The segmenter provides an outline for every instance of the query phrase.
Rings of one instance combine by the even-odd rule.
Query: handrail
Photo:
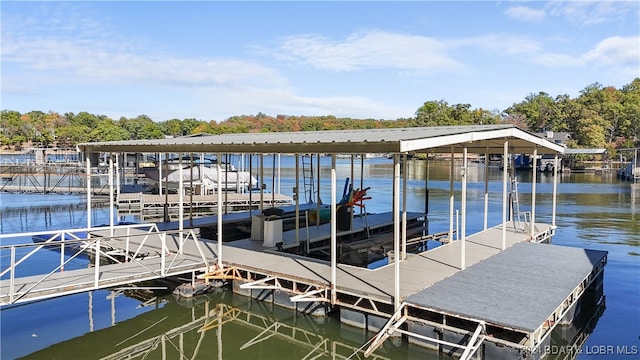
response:
[[[9,274],[9,287],[8,294],[8,304],[12,304],[23,298],[55,273],[64,270],[64,266],[85,252],[95,255],[93,260],[94,278],[92,287],[79,291],[92,290],[108,286],[107,282],[115,279],[105,280],[100,276],[100,258],[105,257],[116,263],[135,263],[134,270],[140,267],[140,273],[157,277],[166,277],[173,269],[176,261],[187,241],[194,241],[203,264],[203,269],[209,268],[209,262],[199,243],[199,239],[193,229],[186,232],[175,230],[167,232],[159,232],[154,224],[144,224],[140,225],[128,225],[118,226],[117,229],[127,228],[124,235],[113,232],[113,236],[97,236],[89,231],[109,231],[108,227],[25,233],[2,235],[2,238],[19,237],[27,235],[52,235],[43,243],[25,243],[0,246],[0,250],[10,251],[10,261],[8,266],[0,271],[0,277]],[[17,276],[16,269],[20,266],[25,268],[34,263],[29,261],[40,249],[52,249],[61,251],[60,263],[51,270],[41,275],[35,283],[29,282],[26,287],[16,290],[16,280],[24,276]],[[160,269],[142,261],[147,257],[161,258]],[[143,247],[157,252],[150,256],[141,256]],[[137,234],[131,232],[132,228],[145,226],[145,231]],[[17,249],[25,249],[30,247],[36,247],[24,255],[18,253]],[[178,240],[171,242],[175,245],[170,248],[167,243],[167,235]],[[86,239],[79,238],[78,233],[84,230],[88,230]],[[130,244],[138,245],[133,253],[129,251]],[[78,247],[78,250],[65,252],[70,246]],[[133,242],[135,238],[142,238],[139,244]],[[7,301],[3,300],[0,305],[6,305]],[[167,256],[173,256],[168,262]],[[71,236],[72,240],[65,239]]]

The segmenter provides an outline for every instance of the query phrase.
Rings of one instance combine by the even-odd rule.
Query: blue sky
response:
[[[553,96],[564,94],[575,97],[591,83],[620,88],[640,76],[640,6],[638,1],[511,1],[309,2],[125,1],[17,2],[1,1],[1,108],[19,111],[89,112],[117,119],[145,114],[157,121],[191,118],[222,121],[231,116],[263,113],[269,115],[333,115],[339,117],[386,119],[409,118],[426,101],[443,100],[451,104],[470,104],[472,108],[502,110],[541,90]]]

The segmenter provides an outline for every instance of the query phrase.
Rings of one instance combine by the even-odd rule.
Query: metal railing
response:
[[[1,261],[0,277],[3,284],[2,289],[4,294],[0,294],[0,305],[14,304],[30,293],[39,291],[37,287],[55,274],[63,271],[75,259],[86,257],[90,260],[83,264],[93,268],[91,285],[87,285],[86,277],[82,277],[84,285],[78,292],[98,289],[135,281],[126,281],[125,275],[120,279],[112,276],[104,280],[100,269],[105,263],[116,264],[129,264],[128,276],[135,272],[148,278],[160,278],[165,277],[176,269],[177,255],[182,254],[187,241],[193,241],[197,250],[197,263],[202,263],[204,269],[208,268],[209,261],[203,251],[196,234],[193,230],[181,231],[160,232],[155,224],[135,224],[110,227],[102,227],[0,235],[0,240],[27,236],[32,238],[35,242],[7,245],[0,245],[0,253],[3,259],[9,256],[9,261]],[[46,288],[47,298],[70,293],[67,289],[77,284],[64,283],[56,288]],[[42,256],[37,256],[44,251],[60,251],[60,261],[52,264],[42,260]],[[32,278],[17,290],[16,281],[27,276]],[[155,263],[144,262],[149,258],[160,258],[160,266]],[[68,271],[81,270],[86,274],[86,268],[81,267]],[[34,280],[32,276],[41,276]]]

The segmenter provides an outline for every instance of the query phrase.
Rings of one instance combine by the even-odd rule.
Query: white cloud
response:
[[[540,52],[542,48],[542,46],[539,42],[526,37],[508,34],[504,33],[505,34],[494,34],[474,37],[452,41],[458,45],[456,46],[476,47],[493,51],[495,51],[500,55],[509,55],[513,56],[522,55],[528,55]]]
[[[601,41],[591,50],[581,57],[587,63],[599,66],[629,66],[634,67],[640,72],[640,36],[630,37],[621,37],[617,36],[610,37]]]
[[[334,71],[358,71],[367,69],[386,68],[399,69],[423,74],[428,73],[450,72],[463,70],[465,66],[447,53],[450,47],[446,42],[429,37],[394,33],[376,30],[365,32],[355,33],[340,41],[317,35],[301,35],[287,37],[272,53],[280,58],[285,60],[306,63],[316,68]]]
[[[545,5],[545,10],[550,16],[561,17],[572,23],[582,25],[591,25],[611,22],[619,19],[630,13],[638,14],[639,9],[637,1],[621,1],[612,0],[608,1],[551,1]]]
[[[507,16],[513,19],[528,22],[535,22],[543,20],[545,18],[545,14],[544,10],[535,9],[530,7],[524,6],[513,6],[515,7],[510,7],[504,12]]]
[[[99,41],[77,40],[57,38],[27,39],[16,39],[8,36],[4,38],[2,52],[3,62],[12,63],[19,63],[24,67],[38,71],[65,71],[77,77],[76,81],[89,82],[97,80],[108,83],[123,83],[142,82],[166,86],[234,86],[251,83],[266,86],[284,86],[287,82],[272,69],[256,63],[235,59],[193,59],[179,58],[158,54],[145,54],[124,51],[116,44]]]
[[[632,77],[637,77],[640,73],[640,36],[630,37],[625,37],[614,36],[605,39],[596,44],[593,48],[582,54],[574,55],[559,53],[540,53],[531,59],[533,62],[544,66],[557,68],[578,66],[583,67],[587,67],[608,68],[608,72],[613,73],[627,74]]]

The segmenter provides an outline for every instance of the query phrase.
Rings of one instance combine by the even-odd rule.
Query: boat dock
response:
[[[553,329],[577,303],[585,291],[601,285],[606,253],[531,242],[528,235],[516,230],[512,224],[507,224],[508,248],[502,252],[500,241],[502,224],[467,237],[468,268],[460,270],[460,242],[456,241],[416,254],[410,254],[400,265],[400,290],[403,316],[400,321],[409,324],[407,332],[427,336],[440,327],[446,327],[459,344],[465,338],[471,324],[481,324],[487,340],[486,349],[507,344],[518,354],[542,347],[544,335]],[[331,287],[331,266],[329,262],[280,252],[276,247],[265,247],[263,242],[249,239],[230,242],[222,246],[223,269],[216,269],[214,263],[219,258],[214,240],[198,239],[191,229],[180,245],[178,232],[166,233],[150,233],[125,226],[115,228],[113,236],[108,228],[93,230],[94,242],[100,239],[102,248],[109,248],[111,258],[126,248],[123,238],[130,237],[131,261],[83,269],[53,272],[45,276],[28,276],[0,282],[0,302],[4,304],[58,296],[101,288],[109,288],[137,282],[193,273],[205,273],[208,280],[232,280],[234,292],[314,315],[325,315],[332,310],[332,295],[344,323],[378,332],[390,316],[393,321],[393,292],[394,274],[392,265],[371,269],[341,264],[337,266],[336,288]],[[328,238],[330,223],[312,227],[314,233],[309,239],[314,242]],[[547,242],[552,234],[551,226],[539,224],[537,241]],[[438,344],[439,337],[431,343],[417,336],[413,340],[436,349],[450,351],[446,344]],[[393,216],[389,213],[370,218],[369,222],[381,226]],[[296,238],[296,229],[283,233],[284,238]],[[356,229],[342,233],[364,230],[356,225]],[[469,298],[481,300],[469,304]]]
[[[19,275],[18,267],[24,265],[17,246],[2,246],[3,251],[11,252],[11,265],[2,269],[0,300],[3,306],[44,296],[49,297],[153,278],[159,279],[175,274],[191,274],[193,279],[230,281],[233,292],[314,316],[326,316],[339,311],[341,323],[377,332],[361,349],[365,356],[375,355],[376,349],[389,337],[403,336],[412,344],[464,359],[506,357],[537,359],[545,355],[541,349],[551,341],[551,333],[560,323],[571,323],[576,315],[603,301],[602,282],[607,253],[549,245],[555,232],[555,204],[557,184],[554,179],[550,223],[537,222],[536,171],[533,175],[530,202],[526,207],[518,201],[517,178],[503,171],[501,217],[488,222],[489,186],[485,177],[483,230],[467,235],[467,153],[485,154],[503,152],[503,160],[511,153],[532,154],[535,168],[538,154],[553,154],[556,166],[563,147],[509,125],[472,126],[310,132],[282,133],[233,134],[167,139],[79,144],[90,166],[91,153],[141,152],[217,153],[220,159],[223,153],[255,154],[292,153],[296,156],[296,171],[304,176],[296,175],[292,210],[293,226],[285,228],[279,216],[224,213],[222,192],[217,192],[215,231],[203,232],[206,227],[190,228],[183,217],[167,231],[154,226],[148,231],[117,226],[90,229],[88,239],[74,240],[95,251],[93,268],[61,271],[59,267],[39,279]],[[392,203],[388,212],[359,216],[339,210],[363,204],[337,200],[336,154],[351,155],[351,183],[356,177],[354,155],[368,153],[393,154]],[[448,232],[430,234],[428,207],[418,213],[407,208],[407,169],[399,164],[413,153],[451,153]],[[338,262],[339,255],[351,242],[372,239],[376,236],[387,236],[392,246],[386,254],[388,264],[374,269]],[[318,191],[306,187],[322,173],[331,175],[330,202],[322,205],[330,210],[328,223],[309,224],[300,199],[320,198]],[[251,235],[235,241],[225,241],[225,221],[247,221],[251,218]],[[300,154],[331,154],[331,169],[321,172],[320,164],[299,168]],[[461,202],[460,230],[454,231],[455,197]],[[39,250],[66,243],[69,234],[39,245]],[[185,214],[185,204],[189,196],[177,202],[179,214]],[[104,266],[98,260],[107,256],[119,263]],[[409,242],[424,242],[413,252],[407,250]],[[429,248],[429,241],[437,238],[445,244]],[[425,198],[428,202],[428,170],[426,166]],[[454,189],[454,182],[460,182],[460,191]],[[457,157],[460,169],[453,167]]]
[[[139,214],[142,219],[157,218],[162,218],[166,208],[171,218],[177,218],[179,214],[180,202],[180,195],[175,194],[161,195],[157,194],[131,193],[120,193],[117,197],[117,201],[118,213],[122,215],[127,214]],[[259,194],[253,194],[253,196],[247,193],[224,192],[223,199],[223,208],[226,212],[235,212],[264,207],[279,207],[292,205],[293,201],[291,197],[280,194],[268,194],[261,200]],[[214,215],[217,211],[218,201],[217,195],[194,195],[182,195],[183,207],[187,213],[196,213],[200,216]]]

